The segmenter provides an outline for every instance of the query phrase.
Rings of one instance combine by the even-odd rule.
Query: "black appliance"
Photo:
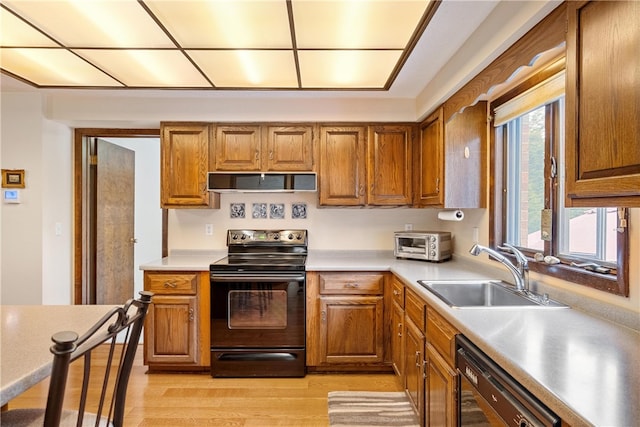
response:
[[[460,375],[460,386],[458,390],[458,426],[491,427],[503,426],[528,427],[560,427],[560,418],[515,380],[465,337],[461,335],[456,335],[456,365]]]
[[[210,265],[211,305],[211,376],[216,377],[301,377],[305,376],[306,348],[306,280],[307,230],[227,230],[228,256]]]

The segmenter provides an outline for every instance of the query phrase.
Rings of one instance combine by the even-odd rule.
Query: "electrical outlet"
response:
[[[406,223],[404,226],[404,230],[407,231],[412,231],[413,229],[413,224],[409,223]]]
[[[209,235],[209,236],[213,235],[213,224],[205,224],[205,235]]]

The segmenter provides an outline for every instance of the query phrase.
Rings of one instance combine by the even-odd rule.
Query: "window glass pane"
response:
[[[563,208],[561,227],[560,251],[562,255],[569,255],[599,262],[607,262],[615,264],[617,260],[617,208]]]
[[[508,159],[507,170],[507,241],[517,246],[542,251],[544,247],[544,243],[541,238],[541,211],[544,207],[545,194],[544,183],[545,133],[545,107],[542,106],[509,122],[507,126],[508,131],[507,154]]]

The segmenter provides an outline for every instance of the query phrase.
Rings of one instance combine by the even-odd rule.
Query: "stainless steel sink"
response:
[[[507,308],[511,307],[532,308],[567,308],[567,306],[544,296],[516,291],[512,286],[503,281],[480,280],[439,280],[435,281],[419,280],[420,284],[450,306],[456,308]]]

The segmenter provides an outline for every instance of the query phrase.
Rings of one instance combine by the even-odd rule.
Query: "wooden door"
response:
[[[266,136],[265,136],[267,148],[263,156],[266,155],[266,161],[263,161],[263,166],[266,171],[311,171],[313,168],[313,126],[266,126]]]
[[[198,313],[196,296],[176,295],[155,295],[152,303],[149,307],[147,318],[145,322],[145,363],[170,364],[196,364],[198,360]]]
[[[430,116],[421,124],[420,131],[420,137],[415,146],[414,155],[415,180],[414,185],[414,204],[419,207],[436,206],[444,206],[444,176],[443,172],[444,166],[444,142],[442,108],[439,108],[435,113]]]
[[[326,363],[383,363],[384,351],[383,336],[384,332],[383,317],[383,296],[320,296],[321,322],[320,333],[322,360]]]
[[[598,1],[584,2],[567,2],[568,19],[566,77],[566,206],[579,206],[596,207],[618,206],[637,207],[640,203],[640,1]]]
[[[161,204],[163,208],[190,207],[209,207],[214,205],[213,199],[207,190],[207,175],[209,168],[209,125],[200,123],[163,123],[161,135]]]
[[[261,150],[261,139],[260,126],[254,125],[217,125],[215,133],[215,169],[218,171],[260,171],[262,155]]]
[[[96,198],[95,202],[96,222],[96,234],[95,300],[95,304],[122,304],[134,296],[134,204],[135,152],[103,140],[97,140],[96,183]]]
[[[426,421],[425,425],[436,427],[455,427],[457,424],[457,407],[456,403],[457,397],[457,374],[456,370],[449,366],[445,361],[432,346],[427,345],[427,358],[428,362],[427,373],[427,389],[425,395]]]
[[[405,379],[405,388],[411,402],[422,421],[424,416],[424,391],[425,389],[424,382],[423,364],[425,360],[425,337],[421,330],[410,320],[408,314],[405,317],[405,351],[404,355],[405,359],[404,367]]]
[[[412,126],[397,126],[385,125],[383,126],[370,126],[367,144],[368,148],[368,160],[367,165],[368,181],[368,193],[367,204],[372,205],[406,205],[411,203],[412,196],[411,187],[412,168],[411,159],[411,150]]]
[[[320,190],[320,205],[343,205],[350,206],[366,204],[366,192],[365,188],[366,172],[366,135],[364,127],[321,127],[319,184]]]

